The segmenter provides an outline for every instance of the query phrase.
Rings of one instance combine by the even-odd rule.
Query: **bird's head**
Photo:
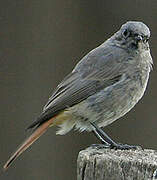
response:
[[[149,29],[144,23],[135,21],[128,21],[128,22],[122,25],[120,29],[114,36],[114,37],[118,44],[122,46],[127,48],[136,49],[140,48],[145,49],[145,50],[149,48],[148,39],[149,41],[150,35],[150,31]]]

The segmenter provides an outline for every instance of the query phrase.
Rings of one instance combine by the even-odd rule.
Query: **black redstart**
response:
[[[50,126],[54,126],[56,125],[60,127],[56,134],[64,135],[73,128],[83,131],[93,131],[105,146],[116,149],[135,149],[136,146],[118,144],[113,141],[101,128],[113,122],[124,115],[131,110],[144,94],[153,62],[151,56],[148,41],[150,37],[150,32],[148,27],[142,22],[130,21],[123,25],[118,32],[117,32],[110,38],[98,47],[91,51],[80,61],[69,75],[65,77],[61,83],[57,87],[48,101],[39,117],[27,129],[33,129],[33,132],[10,158],[4,166],[6,170],[12,162],[46,131]]]

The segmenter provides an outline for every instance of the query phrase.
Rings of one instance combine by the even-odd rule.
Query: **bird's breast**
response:
[[[131,110],[142,97],[145,91],[149,76],[149,72],[135,72],[131,77],[126,75],[122,78],[120,82],[116,83],[113,85],[103,89],[100,91],[89,97],[85,100],[78,104],[71,107],[68,111],[73,114],[73,118],[75,118],[76,124],[76,128],[86,130],[90,130],[89,122],[95,122],[98,126],[102,127],[107,125],[126,114],[127,112]]]

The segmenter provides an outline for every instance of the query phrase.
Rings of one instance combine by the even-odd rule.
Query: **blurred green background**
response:
[[[157,17],[157,0],[133,0],[135,1],[112,0],[108,1],[104,0],[88,0],[84,1],[80,0],[59,0],[29,0],[16,0],[12,1],[8,0],[1,0],[0,9],[0,144],[0,168],[10,155],[29,133],[24,130],[35,118],[41,111],[52,91],[61,80],[71,71],[74,66],[84,55],[107,39],[115,32],[119,29],[122,24],[129,20],[135,20],[142,21],[150,27],[152,34],[150,44],[153,58],[155,63],[157,55],[157,25],[156,21]],[[76,179],[76,160],[79,151],[89,146],[90,144],[98,142],[92,133],[85,133],[71,132],[64,136],[55,136],[55,128],[52,128],[44,135],[9,168],[7,172],[1,173],[0,179],[7,180],[61,180],[65,179],[72,180]],[[135,108],[129,113],[119,120],[104,129],[112,138],[119,142],[142,145],[145,148],[157,149],[157,122],[156,117],[157,97],[156,99],[157,86],[156,82],[157,74],[156,67],[154,67],[145,95]]]

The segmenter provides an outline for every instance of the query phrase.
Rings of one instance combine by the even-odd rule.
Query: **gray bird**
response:
[[[83,57],[81,61],[77,64],[71,73],[63,79],[63,80],[57,87],[48,101],[39,117],[27,128],[29,129],[33,129],[33,132],[10,158],[4,166],[6,170],[12,162],[36,140],[51,126],[60,126],[56,134],[64,135],[72,129],[74,128],[83,131],[93,131],[95,134],[105,146],[116,149],[135,149],[136,146],[118,144],[111,139],[101,128],[106,126],[123,116],[133,108],[142,97],[145,91],[153,62],[151,56],[148,41],[150,37],[150,32],[148,27],[142,22],[130,21],[120,27],[122,28],[106,41]]]

